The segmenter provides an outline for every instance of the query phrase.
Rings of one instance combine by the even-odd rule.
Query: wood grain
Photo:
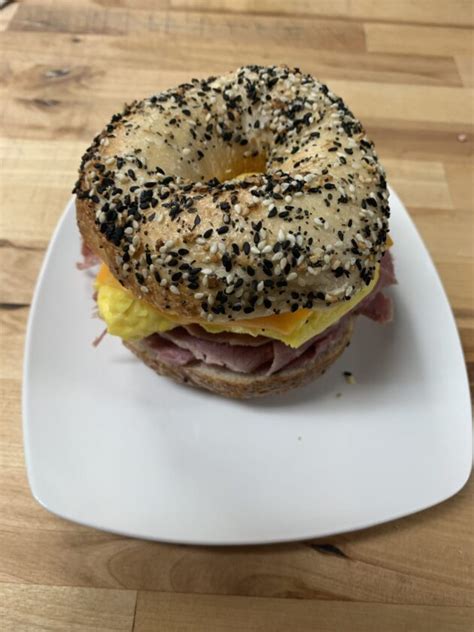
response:
[[[158,8],[182,10],[195,10],[219,12],[229,12],[251,14],[280,14],[292,17],[297,16],[337,17],[346,19],[373,20],[381,21],[464,26],[474,26],[473,6],[470,0],[456,0],[450,3],[432,2],[432,0],[419,0],[415,2],[408,0],[399,0],[396,4],[391,0],[294,0],[290,3],[285,0],[260,0],[256,2],[249,0],[102,0],[101,5],[109,7],[125,7],[129,9],[154,9]],[[75,0],[61,0],[72,4]]]
[[[367,40],[367,48],[369,52],[387,53],[400,51],[401,41],[405,51],[412,54],[417,53],[427,55],[472,55],[472,30],[465,28],[441,28],[434,29],[426,26],[392,25],[372,23],[365,25],[365,32]]]
[[[132,629],[136,597],[133,591],[104,590],[100,591],[88,588],[54,587],[0,584],[0,619],[5,630],[14,630],[20,632],[31,632],[31,630],[44,630],[61,632],[67,629],[79,632],[89,632],[95,630],[115,632],[127,632]]]
[[[219,73],[245,63],[286,63],[296,65],[328,82],[362,119],[387,170],[389,180],[407,206],[434,259],[456,316],[471,381],[474,385],[473,121],[473,3],[469,1],[314,0],[83,0],[27,0],[11,3],[0,11],[0,617],[2,630],[150,630],[177,631],[252,630],[397,631],[467,631],[474,628],[474,481],[470,481],[461,492],[441,505],[379,527],[320,541],[265,547],[212,548],[165,545],[106,534],[65,521],[46,512],[30,495],[24,463],[21,426],[22,353],[27,319],[35,281],[47,243],[72,190],[80,157],[93,136],[122,104],[197,76]]]
[[[471,629],[472,619],[470,609],[417,606],[381,606],[376,609],[369,605],[344,602],[332,603],[316,600],[308,602],[292,599],[287,600],[226,597],[220,599],[218,603],[211,596],[201,596],[197,599],[188,595],[172,594],[161,594],[146,592],[139,593],[134,632],[155,632],[157,620],[170,632],[206,632],[210,629],[232,632],[244,629],[248,632],[258,632],[264,628],[275,632],[287,632],[298,621],[298,632],[356,632],[412,630],[419,632],[431,632],[435,630],[467,631]]]

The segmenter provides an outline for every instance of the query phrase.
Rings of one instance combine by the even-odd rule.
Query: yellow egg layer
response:
[[[332,306],[313,309],[304,309],[273,316],[237,320],[223,324],[212,324],[206,321],[192,320],[210,333],[230,332],[255,336],[261,335],[281,341],[290,347],[297,348],[313,337],[323,332],[351,310],[371,292],[377,282],[379,275],[378,267],[373,280],[348,301],[343,301]],[[96,278],[97,300],[99,314],[106,324],[108,333],[120,337],[125,340],[135,340],[143,338],[154,333],[164,332],[192,322],[170,314],[165,315],[145,301],[136,298],[115,279],[107,267],[103,263]]]

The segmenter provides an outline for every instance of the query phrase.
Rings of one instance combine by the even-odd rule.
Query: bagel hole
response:
[[[265,173],[266,169],[267,157],[264,152],[256,153],[255,152],[249,156],[239,155],[230,164],[224,165],[223,173],[216,175],[221,182],[239,178],[252,174]]]

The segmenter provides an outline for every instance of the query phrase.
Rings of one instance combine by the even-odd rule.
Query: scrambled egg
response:
[[[266,317],[239,320],[221,325],[200,321],[194,321],[210,333],[217,333],[227,331],[255,336],[261,335],[281,341],[290,347],[297,348],[312,337],[321,333],[336,322],[346,313],[352,309],[372,291],[378,279],[379,270],[377,270],[372,282],[349,300],[327,307],[316,309],[300,309],[293,313],[287,313]],[[163,314],[145,301],[136,298],[115,279],[107,267],[103,264],[100,269],[95,282],[99,314],[106,324],[108,333],[118,336],[126,340],[140,339],[154,333],[167,331],[186,323],[177,317]]]

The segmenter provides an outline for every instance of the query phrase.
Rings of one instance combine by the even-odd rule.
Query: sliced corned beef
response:
[[[393,317],[393,302],[391,298],[386,296],[383,292],[377,292],[374,296],[370,295],[370,300],[361,305],[357,311],[357,313],[365,316],[379,323],[384,324],[390,322]]]
[[[270,342],[258,348],[241,345],[232,345],[225,343],[219,343],[197,338],[186,331],[183,326],[163,333],[159,334],[170,343],[191,353],[193,358],[212,365],[223,366],[231,370],[242,373],[250,373],[256,370],[262,365],[272,361],[273,356],[272,343]]]
[[[81,253],[83,260],[76,264],[77,269],[82,270],[86,270],[99,264],[101,259],[91,250],[87,244],[83,240],[81,247]]]
[[[165,339],[160,334],[153,334],[146,339],[147,343],[154,351],[156,353],[157,359],[171,365],[180,366],[185,365],[194,360],[193,354],[189,351],[180,347]]]

